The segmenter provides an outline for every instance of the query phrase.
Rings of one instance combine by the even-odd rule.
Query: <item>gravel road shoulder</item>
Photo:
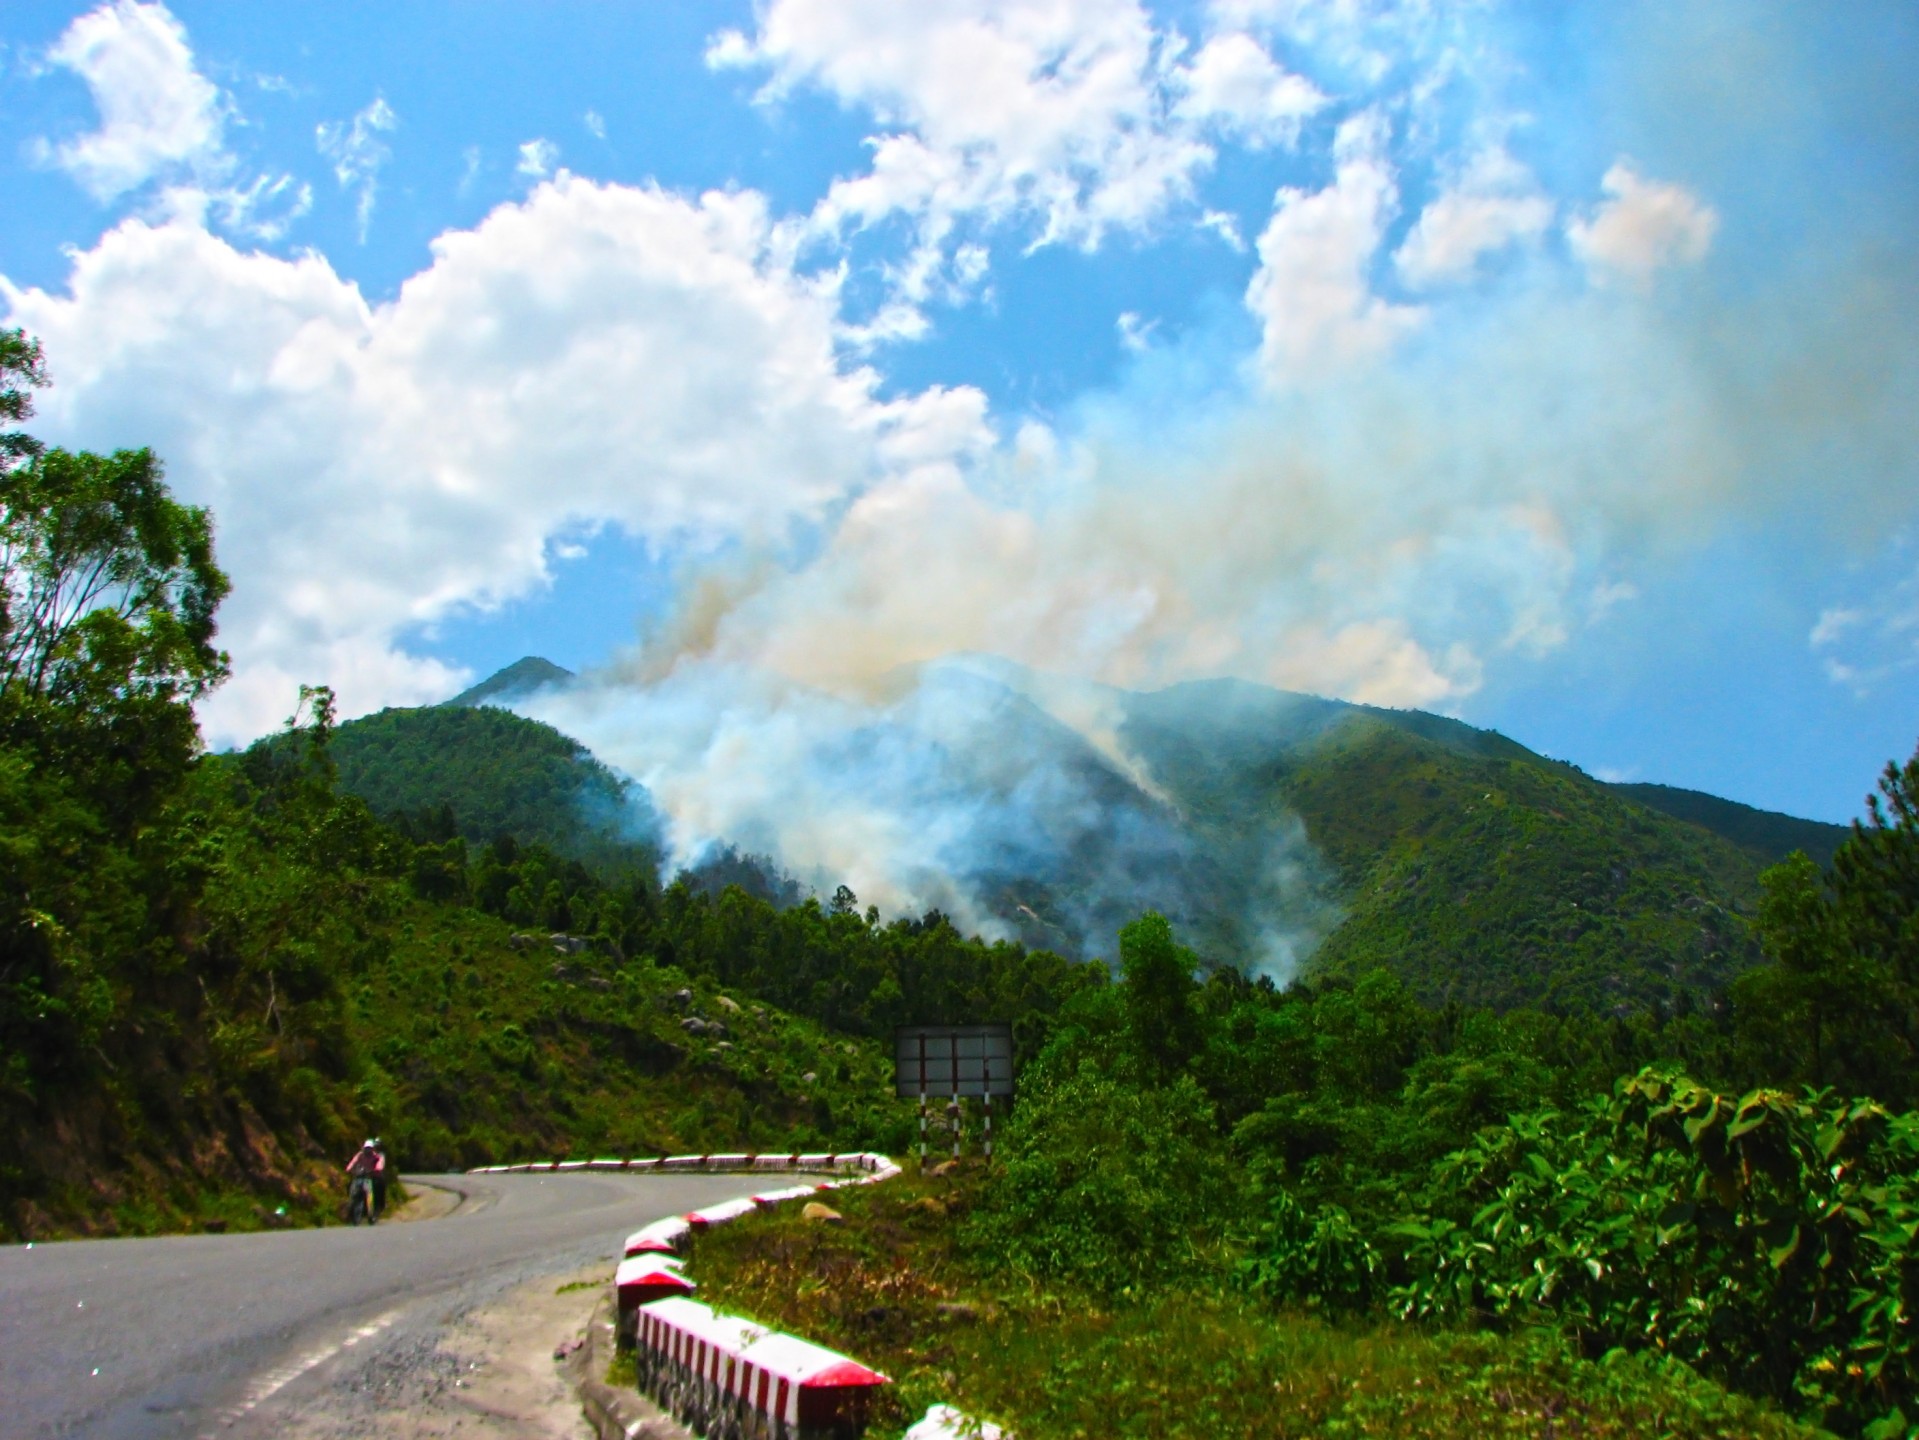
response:
[[[445,1320],[439,1328],[400,1336],[354,1364],[341,1364],[323,1387],[258,1416],[258,1422],[290,1440],[344,1440],[348,1437],[401,1435],[431,1440],[457,1436],[465,1440],[592,1440],[596,1432],[587,1424],[567,1366],[555,1353],[582,1339],[611,1278],[611,1267],[601,1263],[570,1273],[540,1277]]]

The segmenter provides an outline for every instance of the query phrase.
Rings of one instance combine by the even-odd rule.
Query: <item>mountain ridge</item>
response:
[[[1760,868],[1783,855],[1783,837],[1838,838],[1844,831],[1686,792],[1613,787],[1497,732],[1431,713],[1359,705],[1227,679],[1195,681],[1144,693],[1089,686],[1086,693],[1116,716],[1117,755],[1060,716],[1073,712],[1058,683],[999,661],[928,669],[913,696],[863,733],[862,749],[916,758],[867,774],[854,754],[845,786],[913,785],[888,799],[903,812],[961,797],[987,828],[925,859],[1013,939],[1086,957],[1107,953],[1119,925],[1146,908],[1167,914],[1205,960],[1278,975],[1355,976],[1373,967],[1395,971],[1426,998],[1506,1006],[1545,1003],[1612,1012],[1682,1004],[1717,992],[1760,958],[1750,931]]]

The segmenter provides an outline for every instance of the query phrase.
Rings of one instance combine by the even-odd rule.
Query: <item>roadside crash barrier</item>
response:
[[[899,1173],[899,1167],[886,1156],[868,1152],[845,1154],[829,1153],[765,1155],[750,1152],[627,1158],[601,1158],[589,1160],[554,1160],[469,1168],[467,1174],[574,1172],[580,1170],[746,1172],[774,1171],[829,1172],[846,1177],[836,1183],[867,1183]]]
[[[686,1299],[668,1298],[640,1306],[636,1318],[636,1368],[640,1386],[685,1424],[710,1440],[817,1440],[858,1434],[865,1427],[874,1393],[890,1379],[842,1355],[793,1336],[772,1332]]]
[[[741,1198],[687,1212],[684,1218],[695,1231],[702,1231],[752,1213],[758,1208],[750,1198]]]
[[[692,1231],[691,1225],[682,1217],[671,1217],[650,1223],[626,1238],[623,1256],[628,1257],[647,1252],[671,1254],[681,1250]]]
[[[641,1306],[664,1299],[689,1296],[698,1286],[683,1274],[677,1257],[652,1253],[643,1253],[623,1259],[616,1271],[614,1281],[617,1315],[616,1334],[622,1346],[633,1343],[635,1316]]]

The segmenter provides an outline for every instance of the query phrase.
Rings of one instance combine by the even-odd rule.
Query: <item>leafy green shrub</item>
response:
[[[1615,1347],[1658,1349],[1747,1390],[1801,1406],[1840,1430],[1877,1436],[1910,1433],[1904,1414],[1919,1394],[1919,1353],[1908,1322],[1919,1292],[1919,1115],[1894,1116],[1876,1104],[1758,1089],[1736,1100],[1674,1075],[1648,1069],[1577,1112],[1524,1115],[1447,1159],[1438,1171],[1432,1217],[1394,1227],[1409,1279],[1392,1291],[1391,1304],[1404,1317],[1444,1321],[1475,1317],[1514,1323],[1550,1317],[1572,1328],[1592,1354]]]
[[[1309,1213],[1288,1191],[1278,1189],[1270,1199],[1267,1218],[1258,1227],[1252,1252],[1238,1264],[1239,1281],[1254,1293],[1273,1300],[1341,1311],[1359,1311],[1371,1305],[1385,1279],[1381,1254],[1342,1207],[1326,1204]]]
[[[969,1244],[1002,1264],[1045,1278],[1066,1280],[1112,1295],[1214,1261],[1205,1245],[1223,1229],[1235,1195],[1211,1106],[1194,1080],[1183,1075],[1163,1085],[1137,1083],[1121,1068],[1099,1058],[1051,1050],[1023,1076],[1020,1099],[999,1151],[1004,1166],[968,1224]]]

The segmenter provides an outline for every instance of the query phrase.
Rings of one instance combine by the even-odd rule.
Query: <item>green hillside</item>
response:
[[[1822,866],[1830,865],[1837,850],[1851,832],[1847,826],[1809,820],[1760,809],[1698,791],[1647,783],[1614,783],[1606,787],[1633,802],[1715,832],[1771,865],[1797,849]]]
[[[1490,1005],[1543,1004],[1602,1011],[1671,1004],[1717,989],[1760,958],[1748,928],[1757,892],[1758,863],[1725,840],[1613,797],[1591,782],[1530,761],[1469,758],[1369,716],[1356,716],[1313,748],[1276,789],[1341,866],[1347,917],[1314,958],[1316,972],[1356,976],[1381,965],[1403,976],[1425,999]]]
[[[1346,705],[1233,682],[1206,682],[1132,698],[1124,735],[1201,831],[1231,838],[1286,814],[1298,815],[1316,852],[1330,867],[1329,897],[1343,917],[1311,959],[1312,974],[1354,976],[1380,966],[1402,976],[1427,1000],[1491,1005],[1548,1004],[1602,1011],[1691,1003],[1758,961],[1749,928],[1761,862],[1720,836],[1624,799],[1570,766],[1537,755],[1505,737],[1443,717]]]
[[[382,817],[411,817],[418,823],[443,825],[450,816],[452,831],[476,845],[506,834],[574,858],[606,860],[637,858],[651,864],[651,811],[640,791],[599,762],[582,745],[549,726],[491,706],[449,705],[386,710],[340,725],[330,745],[342,789],[363,799]]]
[[[944,784],[996,803],[1039,766],[1078,800],[1041,817],[1046,839],[962,877],[1025,943],[1071,954],[1102,954],[1126,917],[1148,907],[1168,915],[1208,961],[1250,968],[1274,964],[1272,935],[1285,934],[1314,974],[1355,976],[1380,966],[1402,976],[1424,999],[1501,1006],[1540,1004],[1603,1012],[1700,1005],[1759,958],[1750,930],[1759,872],[1787,838],[1814,844],[1836,829],[1655,786],[1657,805],[1638,804],[1639,788],[1609,786],[1498,734],[1443,716],[1351,705],[1235,681],[1198,682],[1148,694],[1123,694],[1122,738],[1162,792],[1149,794],[1080,736],[1001,681],[973,676],[956,702],[980,713],[994,743],[981,754],[946,747]],[[506,834],[566,857],[640,863],[650,812],[645,797],[556,730],[497,708],[442,707],[388,711],[342,726],[333,742],[343,787],[390,816],[438,813],[472,843]]]

